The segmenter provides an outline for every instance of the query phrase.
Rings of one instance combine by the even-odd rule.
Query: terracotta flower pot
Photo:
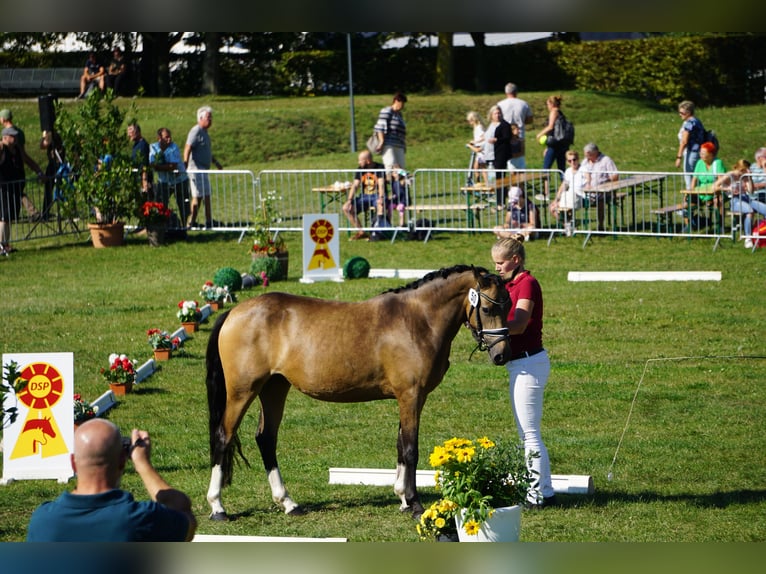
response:
[[[117,222],[109,224],[95,224],[89,223],[88,225],[92,241],[94,247],[99,248],[121,246],[125,244],[124,231],[124,222]]]
[[[187,334],[192,334],[198,331],[199,327],[199,322],[194,321],[196,322],[182,322],[182,325],[185,330]]]
[[[158,348],[153,350],[154,356],[154,361],[165,361],[169,360],[172,356],[172,350],[169,348]]]
[[[123,384],[110,383],[110,388],[115,396],[122,396],[128,393],[132,392],[133,384],[132,381],[127,383]]]

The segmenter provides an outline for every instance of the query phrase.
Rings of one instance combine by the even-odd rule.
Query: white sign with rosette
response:
[[[304,283],[311,283],[315,281],[343,281],[342,270],[339,264],[340,255],[339,250],[339,214],[303,214],[303,275],[300,281]]]
[[[2,355],[3,379],[11,362],[16,362],[19,377],[27,383],[16,392],[6,392],[3,409],[16,408],[18,415],[14,423],[3,430],[3,473],[1,485],[17,479],[54,479],[66,483],[73,475],[70,459],[74,435],[73,394],[73,353],[8,353]],[[7,385],[13,385],[15,381],[3,381]]]

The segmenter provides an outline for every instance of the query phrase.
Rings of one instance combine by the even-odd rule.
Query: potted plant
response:
[[[198,330],[199,322],[202,318],[202,314],[198,307],[198,302],[193,300],[183,300],[178,303],[177,316],[186,330],[190,334],[195,332]]]
[[[223,305],[226,300],[233,301],[233,298],[227,286],[222,286],[216,285],[211,281],[206,281],[203,285],[199,294],[211,307],[212,311],[218,311]]]
[[[101,367],[100,372],[103,377],[109,384],[112,391],[115,395],[123,395],[132,391],[133,383],[135,382],[136,374],[133,362],[125,355],[111,354],[109,357],[109,369]]]
[[[457,528],[458,537],[462,541],[501,541],[502,537],[509,536],[508,540],[518,540],[521,513],[532,479],[532,473],[523,446],[506,442],[494,442],[485,436],[475,440],[453,438],[435,447],[428,461],[436,470],[436,485],[443,498],[431,505],[422,515],[416,527],[422,539],[434,538],[451,531],[453,522]],[[511,524],[507,528],[499,524],[501,520],[508,520]]]
[[[155,247],[164,244],[165,235],[173,212],[162,202],[146,201],[141,207],[139,214],[139,218],[140,224],[146,229],[149,245]]]
[[[177,337],[171,339],[170,335],[164,330],[154,328],[147,331],[148,342],[153,349],[154,359],[158,361],[164,361],[169,360],[172,356],[172,351],[181,347],[182,343],[181,339]]]
[[[130,107],[124,111],[115,104],[113,92],[108,90],[104,93],[93,89],[83,103],[72,110],[66,109],[59,103],[57,107],[55,127],[67,145],[67,157],[71,164],[74,186],[63,198],[62,209],[68,218],[88,218],[94,246],[99,247],[124,244],[124,222],[136,213],[141,193],[141,178],[132,162],[132,158],[125,140],[124,130],[128,113],[135,113],[135,103],[131,102]]]
[[[98,408],[93,406],[88,402],[82,399],[81,395],[78,393],[74,393],[73,398],[74,422],[75,428],[84,422],[88,420],[96,417]]]
[[[262,271],[266,272],[270,280],[278,280],[287,278],[289,255],[286,245],[277,232],[272,232],[271,224],[280,222],[282,218],[277,205],[278,201],[275,191],[269,191],[260,197],[260,204],[254,215],[254,226],[252,231],[253,241],[251,248],[251,256],[253,260],[250,271],[255,277]],[[275,266],[268,259],[274,260],[279,263]]]

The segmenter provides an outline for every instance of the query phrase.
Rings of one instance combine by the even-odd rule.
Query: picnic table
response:
[[[656,185],[658,190],[659,203],[662,207],[663,199],[663,193],[666,176],[657,174],[638,174],[629,177],[603,183],[593,187],[584,189],[583,192],[600,194],[611,195],[613,200],[622,200],[625,196],[629,194],[631,198],[631,211],[634,232],[638,227],[638,223],[636,213],[636,195],[639,188],[644,189]],[[616,201],[612,201],[612,221],[616,226]],[[621,190],[625,190],[621,194]]]
[[[548,175],[537,172],[513,171],[509,175],[487,184],[486,183],[469,185],[459,188],[468,195],[472,194],[479,197],[490,194],[495,194],[499,188],[508,188],[512,186],[521,186],[522,184],[543,182],[547,181]],[[536,201],[540,203],[540,208],[543,213],[544,224],[547,228],[547,211],[548,197],[542,189],[543,193],[538,193],[533,196]]]
[[[326,206],[333,202],[338,202],[343,203],[351,186],[351,182],[337,182],[331,185],[320,186],[312,188],[312,192],[319,193],[320,203],[320,213],[324,213]]]

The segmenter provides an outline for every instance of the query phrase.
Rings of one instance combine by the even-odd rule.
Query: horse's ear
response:
[[[472,265],[471,267],[475,278],[479,282],[482,277],[482,275],[480,269]]]

